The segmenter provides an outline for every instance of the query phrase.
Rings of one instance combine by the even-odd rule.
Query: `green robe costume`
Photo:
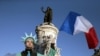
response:
[[[47,56],[55,56],[56,50],[55,50],[51,48],[49,54],[48,52]],[[37,56],[45,56],[43,54],[37,53]],[[21,53],[17,53],[19,54],[16,54],[16,56],[21,56]]]

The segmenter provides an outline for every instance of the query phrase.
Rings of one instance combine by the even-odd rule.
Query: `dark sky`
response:
[[[93,25],[97,33],[98,39],[100,39],[100,26],[99,28],[100,20],[100,0],[0,0],[0,56],[3,56],[8,53],[13,53],[11,54],[22,52],[20,51],[24,50],[24,46],[23,42],[20,41],[22,41],[21,37],[23,37],[25,32],[29,33],[30,35],[31,31],[34,35],[35,34],[35,30],[36,26],[42,23],[43,23],[44,15],[41,10],[42,5],[43,6],[45,10],[46,9],[48,5],[49,6],[53,9],[53,24],[55,24],[55,26],[59,29],[66,17],[70,11],[74,11],[79,13],[89,20]],[[74,36],[68,34],[64,32],[59,32],[58,36],[58,40],[57,43],[59,48],[61,48],[61,55],[64,56],[90,56],[95,52],[91,49],[88,49],[88,48],[85,36],[84,37],[84,33],[81,33]],[[100,47],[100,42],[99,45]]]

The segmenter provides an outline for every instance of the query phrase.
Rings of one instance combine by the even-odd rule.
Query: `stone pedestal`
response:
[[[57,51],[56,55],[54,56],[60,56],[59,52],[60,52],[59,48],[57,46],[57,42],[56,44],[57,40],[57,36],[59,31],[58,30],[52,23],[49,24],[45,22],[46,23],[40,24],[40,25],[36,27],[37,41],[37,45],[39,46],[38,49],[38,51],[44,54],[45,56],[50,50],[50,48],[52,48]],[[44,48],[43,49],[43,47],[44,47]]]

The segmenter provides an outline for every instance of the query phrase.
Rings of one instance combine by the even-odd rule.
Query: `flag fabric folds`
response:
[[[60,29],[60,31],[63,31],[69,34],[73,35],[77,34],[81,32],[84,32],[85,34],[88,45],[89,49],[93,49],[97,47],[95,46],[97,46],[99,41],[98,42],[97,36],[95,30],[93,26],[86,18],[79,14],[75,12],[73,12],[71,11],[68,15],[64,22],[63,23]]]

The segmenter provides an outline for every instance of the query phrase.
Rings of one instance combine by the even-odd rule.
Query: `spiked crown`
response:
[[[31,32],[29,36],[26,32],[25,34],[25,37],[22,37],[22,41],[25,43],[27,40],[30,40],[34,42],[35,44],[35,40],[34,40],[36,37],[36,35],[33,36]]]

